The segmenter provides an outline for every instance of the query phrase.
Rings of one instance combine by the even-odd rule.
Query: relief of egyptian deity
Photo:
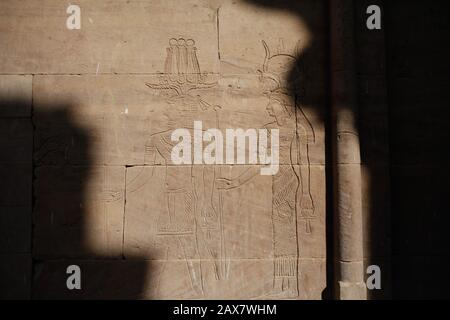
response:
[[[282,52],[284,45],[280,45],[276,54],[272,54],[266,42],[262,41],[265,52],[265,59],[259,73],[268,101],[266,108],[267,114],[275,120],[265,125],[266,128],[274,128],[279,129],[280,140],[279,142],[280,154],[290,159],[279,159],[283,163],[290,163],[290,165],[281,165],[277,174],[272,177],[272,213],[274,265],[273,291],[266,295],[277,298],[294,298],[298,296],[298,224],[298,219],[304,219],[306,223],[306,234],[310,234],[312,230],[311,222],[314,218],[315,210],[310,188],[310,163],[308,151],[309,145],[315,143],[315,136],[313,128],[301,107],[301,99],[298,95],[297,89],[301,73],[300,66],[295,55]],[[257,174],[256,168],[250,168],[244,173],[232,180],[223,179],[221,188],[235,188],[253,179]],[[301,165],[298,171],[295,167],[297,163]],[[300,213],[297,212],[298,204],[300,204]]]
[[[308,146],[315,142],[314,129],[306,117],[301,107],[301,98],[296,93],[297,83],[301,73],[299,65],[295,56],[279,51],[272,55],[267,44],[263,41],[266,55],[261,72],[261,79],[267,87],[267,95],[269,100],[266,110],[275,121],[268,125],[280,128],[280,154],[287,154],[291,157],[290,166],[281,166],[278,174],[273,177],[272,221],[274,229],[274,293],[284,297],[298,297],[298,230],[297,219],[306,219],[306,233],[312,233],[311,220],[314,216],[314,205],[311,194],[310,185],[310,164],[308,150]],[[294,163],[300,163],[299,173],[295,170]],[[295,68],[286,73],[286,65]],[[297,215],[297,205],[300,201],[300,211]]]
[[[216,86],[218,82],[207,82],[207,75],[201,74],[194,39],[170,39],[165,64],[165,73],[161,77],[159,83],[146,83],[149,88],[165,92],[168,107],[165,111],[165,119],[168,126],[164,131],[152,134],[146,144],[145,149],[146,164],[153,165],[158,162],[157,158],[161,159],[165,169],[165,189],[166,211],[159,214],[158,221],[158,236],[176,238],[187,264],[192,286],[198,296],[203,295],[202,271],[199,256],[199,246],[203,245],[209,254],[206,258],[214,261],[214,273],[217,280],[223,279],[227,273],[227,267],[222,220],[222,211],[221,197],[214,186],[215,176],[220,174],[220,168],[214,168],[201,165],[178,167],[171,165],[171,151],[175,144],[171,140],[172,131],[179,128],[185,128],[193,131],[193,121],[202,120],[212,126],[219,127],[217,113],[221,106],[213,106],[199,96],[194,94],[195,90],[210,88]]]
[[[211,127],[220,128],[219,118],[220,106],[210,104],[194,93],[197,90],[215,87],[218,82],[208,81],[208,75],[201,73],[194,40],[170,39],[165,64],[165,71],[157,83],[147,83],[148,88],[164,93],[168,105],[165,111],[166,127],[162,131],[151,134],[145,146],[145,163],[149,165],[162,164],[164,168],[164,188],[165,210],[158,213],[157,224],[157,236],[171,241],[163,241],[169,248],[170,244],[176,243],[184,258],[193,290],[200,297],[204,295],[203,278],[202,270],[201,259],[213,260],[213,271],[217,280],[226,280],[229,274],[230,262],[227,256],[224,229],[224,193],[244,185],[259,175],[259,168],[251,166],[236,177],[223,177],[220,166],[209,166],[201,165],[179,166],[171,165],[171,151],[175,143],[171,141],[171,134],[174,129],[183,128],[193,130],[193,121],[202,120]],[[296,93],[297,77],[301,71],[296,56],[281,51],[272,54],[267,44],[262,41],[266,56],[260,71],[260,80],[264,88],[263,94],[267,97],[266,113],[274,120],[263,127],[270,129],[275,128],[280,130],[280,154],[285,156],[278,172],[272,179],[272,189],[273,269],[273,289],[267,293],[267,297],[284,298],[294,298],[298,296],[298,259],[299,255],[298,240],[298,220],[303,219],[306,223],[305,235],[313,232],[312,222],[316,214],[310,188],[310,165],[308,147],[315,142],[314,130],[301,107],[301,97]],[[200,257],[200,247],[205,248],[209,257]]]

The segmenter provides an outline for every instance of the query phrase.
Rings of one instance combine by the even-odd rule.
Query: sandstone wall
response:
[[[325,1],[305,0],[290,3],[288,7],[265,1],[150,0],[146,1],[79,0],[82,22],[80,31],[66,29],[67,3],[55,0],[33,1],[5,1],[0,4],[0,76],[2,144],[0,184],[2,270],[16,270],[11,277],[1,271],[1,283],[16,290],[6,293],[8,297],[59,298],[261,298],[320,299],[326,286],[326,179],[325,134],[327,90],[327,7]],[[209,165],[175,166],[167,156],[171,130],[178,128],[192,129],[193,120],[201,120],[207,128],[280,129],[280,170],[276,176],[249,175],[260,167],[250,165]],[[66,287],[66,267],[73,264],[79,265],[82,271],[83,291],[69,291]]]

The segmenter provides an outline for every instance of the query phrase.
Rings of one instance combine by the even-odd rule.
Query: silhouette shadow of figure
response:
[[[74,118],[72,102],[33,105],[32,112],[16,117],[2,117],[8,111],[30,108],[23,99],[4,99],[0,97],[2,127],[3,134],[0,140],[2,153],[0,160],[1,196],[0,202],[1,214],[1,256],[0,297],[8,299],[136,299],[143,298],[148,270],[147,262],[139,257],[123,257],[124,179],[115,180],[108,167],[93,164],[94,149],[93,144],[95,137],[93,132]],[[70,265],[80,266],[81,290],[68,290],[67,280],[70,275],[66,271]],[[125,173],[125,165],[118,175]]]

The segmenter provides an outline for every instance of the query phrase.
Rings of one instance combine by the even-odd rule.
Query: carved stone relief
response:
[[[126,31],[122,34],[113,28],[109,38],[97,39],[104,46],[93,45],[91,53],[105,63],[96,75],[96,62],[80,51],[80,63],[75,64],[58,48],[54,57],[70,62],[69,66],[37,63],[35,57],[27,56],[28,65],[16,60],[7,70],[37,72],[33,77],[33,105],[35,182],[35,209],[34,257],[43,261],[34,286],[38,297],[66,297],[65,288],[58,285],[57,270],[61,269],[61,258],[86,267],[90,281],[99,282],[85,291],[83,297],[117,297],[118,293],[110,288],[106,277],[137,270],[142,279],[137,289],[123,282],[124,290],[142,298],[186,299],[320,299],[326,276],[325,206],[326,202],[325,170],[324,89],[312,74],[319,74],[324,63],[321,59],[314,68],[303,60],[303,54],[311,40],[307,27],[285,12],[269,13],[240,2],[225,1],[221,8],[212,8],[209,1],[190,0],[168,10],[165,1],[133,2],[126,9],[124,3],[117,4],[116,10],[124,11]],[[279,167],[275,175],[261,175],[262,163],[175,164],[170,154],[178,142],[172,140],[172,133],[178,129],[186,129],[192,137],[216,129],[224,134],[227,129],[266,130],[269,142],[275,129],[279,131]],[[301,1],[300,6],[315,16],[320,30],[322,6]],[[62,119],[70,119],[80,131],[74,132],[46,114],[55,114]],[[76,40],[77,48],[89,42],[84,36],[93,29],[87,27]],[[194,16],[184,15],[199,3],[203,3]],[[248,156],[252,148],[246,143],[243,152]],[[202,122],[201,130],[196,129],[194,122]],[[201,141],[203,151],[209,142]],[[65,239],[60,242],[50,241],[56,238]],[[252,25],[263,31],[256,33]],[[104,18],[92,16],[100,22]]]
[[[299,298],[302,258],[316,258],[300,256],[300,236],[323,239],[322,228],[316,228],[317,223],[323,223],[323,205],[320,209],[318,222],[316,203],[323,200],[323,169],[312,167],[308,150],[316,141],[315,130],[295,98],[295,87],[286,70],[298,63],[295,56],[279,51],[273,55],[265,41],[260,42],[265,55],[259,74],[250,78],[248,88],[236,89],[231,85],[225,86],[231,79],[208,80],[208,76],[201,73],[194,40],[169,39],[164,73],[157,83],[145,83],[148,87],[164,95],[167,106],[160,111],[165,119],[163,131],[152,133],[145,145],[145,165],[128,169],[125,217],[125,255],[142,255],[162,262],[158,296],[165,297],[166,281],[170,281],[170,265],[185,264],[185,276],[189,280],[182,296],[192,298],[213,298],[215,290],[225,289],[228,294],[238,289],[226,286],[237,274],[240,265],[254,259],[270,262],[272,268],[264,267],[265,273],[261,275],[262,287],[256,288],[255,295],[246,298]],[[277,175],[266,177],[259,175],[259,165],[228,166],[208,165],[175,166],[171,162],[171,151],[176,143],[171,141],[171,133],[178,128],[193,130],[193,121],[203,120],[204,129],[233,127],[233,119],[239,112],[250,113],[254,120],[245,124],[259,128],[275,128],[280,130],[280,167]],[[237,97],[241,101],[249,98],[258,102],[256,112],[265,112],[264,116],[257,114],[233,101]],[[263,268],[256,263],[253,268]]]

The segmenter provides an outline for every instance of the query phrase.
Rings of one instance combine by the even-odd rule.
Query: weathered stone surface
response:
[[[26,300],[31,298],[31,264],[32,263],[30,254],[0,254],[0,299],[13,299]]]
[[[5,50],[0,53],[0,73],[32,74],[33,88],[34,163],[33,256],[36,260],[33,297],[40,299],[57,298],[102,299],[106,298],[213,299],[320,299],[326,284],[326,250],[325,121],[327,117],[327,30],[325,1],[263,2],[258,5],[241,1],[215,0],[159,1],[98,1],[80,0],[82,23],[81,30],[66,29],[67,5],[54,0],[16,2],[5,0],[0,8],[0,29]],[[280,168],[275,176],[262,176],[258,165],[176,165],[169,156],[175,143],[170,139],[174,129],[185,128],[194,134],[194,121],[202,121],[202,132],[217,128],[225,135],[225,129],[280,129]],[[20,161],[28,165],[32,159],[16,148],[25,146],[26,130],[10,141],[11,150],[0,162]],[[82,291],[68,291],[66,268],[72,264],[81,265]],[[10,200],[13,191],[0,206],[31,206],[31,202]],[[25,93],[31,77],[15,79]],[[7,215],[4,220],[14,225],[20,217]],[[9,246],[11,237],[5,232],[5,246]],[[290,5],[288,10],[279,10],[281,3]],[[7,132],[15,132],[9,123]],[[246,144],[245,153],[252,149]]]
[[[226,1],[219,9],[219,45],[221,61],[221,73],[228,74],[256,73],[261,67],[265,58],[265,52],[262,40],[266,42],[272,53],[299,55],[314,42],[313,37],[319,37],[325,29],[322,1],[300,1],[290,5],[290,11],[284,10],[275,10],[278,4],[272,3],[273,8],[255,5],[244,1]],[[309,17],[310,21],[306,21],[300,18],[296,13],[302,10],[305,16]],[[289,4],[280,2],[280,9],[289,6]],[[290,66],[285,66],[285,70],[289,71]]]
[[[211,273],[202,274],[201,281],[198,286],[191,280],[184,263],[173,261],[158,261],[152,262],[155,277],[159,279],[159,285],[152,284],[147,285],[146,296],[158,299],[246,299],[260,299],[264,300],[279,299],[321,299],[321,293],[325,287],[325,265],[323,260],[303,259],[298,260],[298,268],[299,272],[298,279],[292,278],[285,278],[283,284],[286,288],[280,289],[281,282],[278,277],[274,277],[273,270],[275,262],[272,260],[260,259],[250,260],[232,260],[229,267],[229,271],[225,278],[219,280]],[[212,261],[201,261],[202,269],[212,268]],[[172,273],[178,275],[177,281],[173,281]]]
[[[339,171],[340,177],[338,188],[342,191],[336,200],[336,205],[339,210],[339,222],[338,226],[340,235],[339,250],[341,257],[341,261],[348,262],[362,262],[363,254],[362,206],[361,191],[361,167],[357,164],[342,164],[337,166]]]
[[[0,75],[0,117],[29,117],[31,114],[32,90],[32,76],[14,75]]]
[[[195,43],[199,54],[204,60],[202,71],[217,72],[218,68],[216,11],[209,7],[206,1],[120,1],[97,1],[81,0],[76,3],[81,9],[81,30],[68,30],[65,21],[70,17],[66,12],[69,5],[56,0],[34,1],[15,1],[5,0],[0,8],[1,20],[0,24],[2,52],[0,54],[0,71],[4,73],[55,73],[59,74],[134,73],[157,73],[164,72],[164,64],[159,63],[170,38],[200,39]]]
[[[144,83],[153,81],[156,77],[102,76],[36,76],[34,90],[34,100],[35,108],[34,121],[36,126],[35,143],[35,159],[41,164],[87,164],[124,165],[143,164],[146,137],[146,133],[151,130],[153,112],[156,104],[162,104],[161,99],[154,95]]]
[[[0,253],[29,253],[31,246],[31,207],[0,207]]]
[[[325,243],[324,168],[313,166],[310,170],[311,181],[309,191],[305,179],[301,179],[305,186],[298,182],[302,170],[303,175],[309,171],[307,167],[300,167],[281,166],[278,176],[260,176],[259,167],[241,166],[223,166],[167,167],[156,166],[127,168],[127,198],[125,216],[125,256],[130,255],[144,256],[150,259],[185,259],[183,246],[192,247],[192,256],[199,256],[204,259],[211,258],[211,251],[222,249],[223,255],[230,259],[272,258],[274,254],[274,242],[281,241],[282,233],[293,232],[292,241],[297,238],[299,257],[316,257],[323,258],[325,254]],[[295,216],[294,209],[290,210],[282,205],[294,205],[297,198],[297,221],[279,223],[276,216],[291,214]],[[229,189],[219,189],[223,178],[231,182]],[[185,239],[185,244],[178,242],[180,237]],[[312,196],[308,200],[307,192]],[[283,188],[294,189],[288,191]],[[297,196],[295,190],[298,186]]]
[[[198,279],[198,283],[192,281],[187,270],[186,262],[177,261],[135,260],[134,259],[109,261],[101,260],[94,261],[78,260],[70,260],[48,261],[36,266],[36,276],[33,287],[33,297],[39,299],[168,299],[274,299],[287,298],[320,299],[321,293],[325,286],[325,262],[320,259],[299,259],[298,266],[300,271],[298,288],[293,289],[290,296],[288,291],[280,293],[274,285],[273,266],[274,260],[232,260],[227,278],[221,279],[216,279],[213,274],[209,273]],[[82,290],[68,290],[66,286],[66,268],[70,265],[78,265],[83,272]],[[212,261],[189,261],[190,264],[200,263],[204,269],[212,266]],[[297,281],[290,279],[292,285]]]
[[[339,299],[342,300],[366,300],[367,297],[366,286],[364,282],[351,283],[347,282],[339,282]]]
[[[273,91],[265,87],[264,80],[257,75],[225,75],[220,78],[218,92],[204,93],[205,97],[222,107],[219,113],[219,121],[222,128],[263,128],[280,130],[280,164],[325,164],[325,128],[322,118],[322,110],[311,108],[296,100],[294,93],[279,93],[277,89]],[[292,136],[297,135],[297,140]]]
[[[226,144],[225,129],[280,129],[280,163],[324,164],[324,143],[325,131],[319,115],[311,110],[302,110],[295,106],[295,99],[285,94],[283,99],[265,94],[258,76],[229,76],[218,79],[212,75],[208,81],[210,89],[200,84],[196,86],[197,90],[189,95],[181,95],[166,89],[158,76],[35,76],[34,97],[35,110],[34,121],[36,126],[35,145],[36,150],[35,157],[38,162],[44,164],[61,163],[84,164],[88,163],[134,165],[148,164],[149,148],[155,147],[155,139],[164,139],[170,142],[172,132],[179,128],[193,129],[194,121],[202,121],[203,130],[217,128],[221,130]],[[168,164],[172,164],[169,156],[163,160]],[[248,142],[246,150],[248,155]]]
[[[155,260],[168,260],[167,265],[176,268],[166,270],[165,280],[160,283],[160,291],[173,287],[171,274],[185,272],[188,279],[199,277],[214,284],[212,291],[205,294],[209,298],[246,298],[271,296],[263,288],[274,281],[263,277],[260,273],[278,274],[288,282],[290,277],[298,277],[304,281],[299,287],[305,288],[304,297],[319,297],[315,287],[308,286],[311,278],[323,279],[324,268],[297,269],[293,261],[298,257],[302,259],[325,258],[325,179],[323,166],[311,166],[310,173],[311,181],[308,189],[306,179],[296,178],[308,172],[308,166],[292,166],[283,165],[276,176],[260,176],[259,166],[195,166],[191,167],[153,166],[127,168],[124,250],[125,257],[142,257]],[[198,294],[198,283],[185,284],[180,280],[175,291],[170,291],[173,297],[174,292],[185,292],[191,285]],[[242,279],[230,284],[227,278],[232,271],[247,279],[244,284]],[[256,290],[248,279],[259,273],[261,288]],[[193,298],[192,293],[185,293],[178,298]],[[181,267],[183,261],[188,263],[189,268]],[[238,290],[238,283],[246,288]],[[235,271],[241,267],[248,271]],[[196,260],[203,260],[200,266]],[[320,281],[317,286],[323,289]],[[279,297],[286,297],[283,292]],[[297,196],[295,191],[298,186]]]
[[[325,259],[299,259],[299,298],[303,300],[319,300],[323,298],[323,293],[325,289],[327,284],[326,275],[326,263]]]
[[[246,129],[251,128],[260,129],[264,128],[269,130],[278,129],[280,133],[280,164],[325,164],[325,131],[324,124],[321,119],[321,111],[305,107],[300,103],[296,102],[295,93],[280,93],[268,90],[262,78],[257,75],[243,75],[223,75],[219,80],[216,90],[202,91],[202,97],[211,104],[220,107],[217,114],[219,128],[223,130],[227,128],[235,129],[240,128]]]
[[[246,74],[258,75],[267,97],[273,100],[287,100],[284,96],[291,96],[291,100],[296,99],[295,105],[308,115],[316,118],[320,123],[324,123],[326,96],[327,59],[326,55],[327,41],[327,29],[324,17],[325,7],[325,1],[281,1],[277,2],[257,1],[253,3],[245,1],[225,1],[219,9],[219,44],[221,67],[220,71],[222,75],[237,75],[241,77]],[[314,131],[318,133],[318,126],[313,126]],[[297,112],[298,120],[301,113]]]
[[[90,167],[75,166],[71,167],[40,167],[35,170],[36,178],[34,185],[36,200],[33,216],[35,225],[34,232],[34,248],[33,252],[36,257],[115,257],[121,256],[122,250],[125,173],[125,167]]]
[[[333,211],[335,218],[336,241],[334,258],[335,262],[336,274],[334,286],[336,294],[339,299],[365,299],[366,295],[363,267],[363,233],[361,193],[360,149],[358,111],[354,34],[354,5],[352,0],[329,1],[330,25],[330,42],[332,50],[330,50],[330,82],[331,92],[332,132],[331,139],[333,150],[333,188],[334,192]]]
[[[339,144],[336,148],[336,162],[340,165],[358,165],[361,163],[360,154],[360,146],[359,142],[360,140],[358,135],[353,133],[342,132],[337,134],[336,138],[337,138]]]

